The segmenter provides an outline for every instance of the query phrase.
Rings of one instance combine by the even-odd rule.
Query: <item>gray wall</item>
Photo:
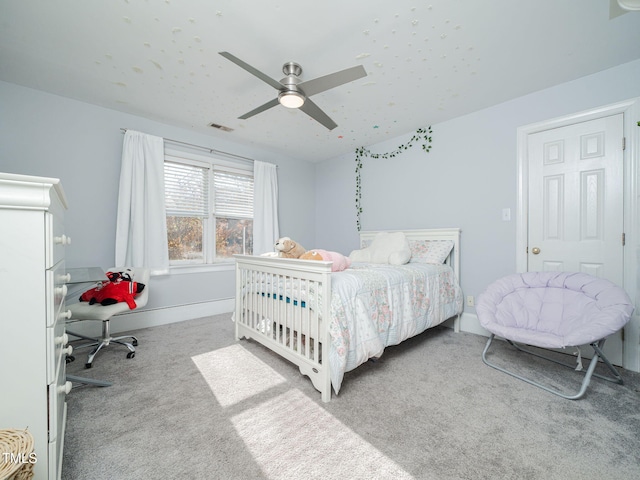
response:
[[[233,153],[278,165],[280,200],[280,231],[309,245],[315,240],[315,219],[309,213],[315,210],[314,166],[304,161],[278,156],[272,153],[199,134],[153,121],[0,81],[0,171],[4,172],[61,178],[70,207],[66,215],[66,232],[73,240],[66,257],[67,267],[98,266],[108,268],[114,264],[114,243],[117,199],[123,136],[120,128],[129,128],[164,137]],[[227,299],[234,296],[234,272],[228,271],[154,277],[148,308],[158,308]]]
[[[461,227],[461,281],[465,295],[479,295],[492,280],[516,271],[517,131],[519,127],[640,96],[640,60],[630,63],[501,104],[433,126],[433,146],[430,153],[424,153],[419,145],[390,160],[365,159],[362,176],[362,230]],[[316,214],[317,245],[347,254],[358,246],[355,210],[355,154],[351,153],[318,164],[316,170]],[[405,135],[377,145],[367,146],[373,153],[386,153],[411,139],[412,131]],[[511,208],[512,219],[509,223],[502,220],[502,208]]]

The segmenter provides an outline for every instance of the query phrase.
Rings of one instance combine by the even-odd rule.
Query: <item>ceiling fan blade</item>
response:
[[[366,76],[367,75],[366,71],[362,65],[360,65],[310,80],[303,82],[298,85],[307,96],[310,96],[358,79]]]
[[[266,75],[250,65],[236,57],[228,52],[217,52],[221,55],[255,76],[276,89],[280,90],[283,86],[280,82]]]
[[[279,103],[277,98],[268,102],[263,105],[258,107],[251,111],[237,118],[242,119],[246,119],[271,108],[279,104]]]
[[[332,130],[337,127],[337,124],[327,115],[313,102],[308,98],[307,98],[304,103],[299,109],[320,123],[328,129]]]

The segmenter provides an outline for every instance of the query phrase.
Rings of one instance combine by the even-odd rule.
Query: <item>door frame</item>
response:
[[[636,276],[638,269],[637,251],[640,247],[640,230],[638,186],[640,167],[640,126],[636,122],[640,121],[640,97],[633,99],[561,117],[523,126],[517,129],[517,183],[516,242],[516,272],[527,272],[528,206],[528,135],[551,129],[622,113],[623,117],[623,134],[627,142],[623,154],[623,189],[623,217],[625,237],[623,286],[636,306],[632,319],[624,329],[623,354],[623,368],[640,373],[640,317],[638,283]]]

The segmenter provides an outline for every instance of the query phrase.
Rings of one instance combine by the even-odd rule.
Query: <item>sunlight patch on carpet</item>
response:
[[[412,479],[410,474],[298,390],[291,390],[253,408],[248,409],[230,420],[268,479],[319,478],[371,479],[375,478]]]
[[[192,357],[193,361],[205,379],[221,406],[228,407],[285,382],[285,378],[279,374],[270,367],[239,345],[235,344],[225,348],[209,352]]]

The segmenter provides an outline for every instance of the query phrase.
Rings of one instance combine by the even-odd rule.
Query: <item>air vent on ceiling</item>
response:
[[[208,126],[221,130],[227,132],[232,132],[233,130],[232,128],[221,125],[214,123],[210,123]]]

